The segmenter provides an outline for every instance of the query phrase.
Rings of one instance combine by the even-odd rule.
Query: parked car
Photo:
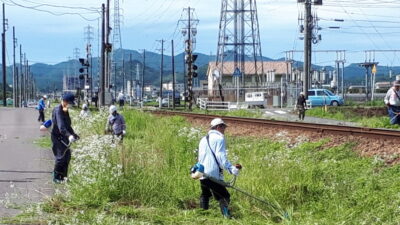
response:
[[[248,92],[250,93],[246,93],[245,98],[245,102],[250,108],[253,107],[259,107],[266,108],[267,106],[267,100],[266,95],[262,92]]]
[[[340,96],[338,96],[334,94],[330,91],[326,89],[311,89],[309,90],[308,91],[308,99],[311,103],[312,106],[319,106],[328,105],[337,106],[344,105],[344,99]]]
[[[6,105],[8,106],[12,106],[13,104],[13,99],[9,98],[7,98],[6,101]],[[3,100],[1,98],[0,102],[0,106],[4,105],[3,104]]]

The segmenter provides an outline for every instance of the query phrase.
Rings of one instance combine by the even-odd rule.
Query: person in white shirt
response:
[[[224,133],[227,126],[222,119],[216,118],[211,121],[211,129],[208,133],[208,135],[202,138],[199,144],[199,149],[198,162],[204,166],[204,173],[215,179],[223,181],[223,169],[234,175],[238,175],[241,168],[242,168],[240,164],[232,165],[228,160],[225,145]],[[226,187],[211,180],[203,176],[200,180],[201,186],[200,207],[206,210],[209,208],[209,198],[213,195],[214,197],[219,203],[222,215],[227,218],[230,218],[230,213],[228,208],[230,201],[230,195]]]
[[[400,124],[400,120],[399,116],[400,110],[400,80],[397,80],[393,82],[393,87],[390,88],[387,93],[384,99],[384,102],[387,106],[391,125],[392,124]]]
[[[117,99],[119,103],[119,106],[122,107],[124,106],[125,101],[125,97],[122,91],[118,94],[118,95]]]

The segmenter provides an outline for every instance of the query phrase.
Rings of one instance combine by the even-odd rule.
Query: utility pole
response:
[[[173,91],[172,95],[172,99],[173,109],[175,109],[175,61],[174,57],[175,59],[174,50],[174,40],[171,40],[172,61],[172,93]]]
[[[144,95],[144,85],[145,87],[144,80],[145,75],[146,59],[146,51],[147,50],[143,49],[143,59],[142,66],[143,66],[142,71],[141,88],[142,88],[141,95],[141,99],[143,105]]]
[[[20,45],[20,55],[19,66],[20,70],[19,68],[20,78],[21,78],[20,81],[20,98],[19,98],[21,105],[21,107],[24,107],[24,105],[22,105],[22,101],[24,100],[24,76],[23,69],[22,52],[22,45]]]
[[[305,0],[305,15],[304,38],[304,67],[303,90],[305,97],[305,99],[308,99],[309,79],[311,66],[312,44],[312,35],[313,17],[311,13],[311,0]]]
[[[6,28],[5,9],[5,5],[4,2],[2,6],[3,8],[3,23],[2,42],[2,63],[3,81],[3,106],[7,106],[7,102],[6,101],[7,97],[6,88],[7,84],[6,77],[6,36],[5,38],[6,32]]]
[[[102,14],[101,39],[101,58],[100,77],[100,102],[99,106],[105,106],[105,97],[106,83],[105,68],[106,70],[105,63],[105,4],[102,4]]]
[[[187,101],[189,106],[189,110],[192,110],[193,100],[194,100],[193,87],[193,78],[197,77],[196,69],[197,71],[197,66],[193,64],[197,57],[198,56],[193,54],[194,47],[195,41],[196,43],[195,37],[197,34],[197,29],[196,27],[200,20],[194,18],[194,8],[188,7],[189,8],[184,8],[184,12],[187,11],[187,19],[180,19],[179,22],[185,25],[182,29],[183,36],[188,36],[185,40],[186,47],[185,48],[185,62],[187,65],[187,92],[185,92],[185,102]]]
[[[184,107],[186,111],[187,107],[186,100],[187,86],[187,71],[186,66],[187,68],[186,61],[186,56],[187,55],[183,54],[183,76],[184,92]]]
[[[186,52],[189,60],[187,61],[188,65],[188,96],[189,104],[188,106],[190,111],[192,110],[193,98],[193,83],[192,64],[192,43],[193,45],[192,38],[192,34],[191,30],[192,26],[191,19],[191,9],[192,8],[188,7],[188,32],[188,36]]]
[[[29,98],[28,99],[29,89],[28,91],[29,83],[28,79],[29,75],[29,63],[27,59],[26,58],[26,54],[24,53],[25,69],[25,87],[26,91],[25,92],[25,101],[28,102]]]
[[[116,100],[117,95],[117,91],[116,78],[117,64],[118,63],[114,62],[114,78],[113,76],[114,80],[114,86],[113,84],[114,93],[114,97]]]
[[[15,32],[15,28],[13,25],[13,99],[14,107],[18,107],[19,106],[18,101],[18,76],[16,72],[16,43]]]
[[[106,22],[105,33],[105,49],[106,53],[105,57],[106,69],[105,73],[106,75],[106,84],[108,92],[110,92],[110,88],[111,78],[110,73],[111,75],[111,61],[110,56],[112,49],[112,44],[110,44],[109,39],[111,29],[110,26],[110,0],[107,0],[106,15],[105,14],[106,19],[105,24]]]
[[[123,93],[125,94],[125,60],[123,57],[122,62],[122,82],[123,80],[122,89]]]
[[[136,85],[134,88],[133,81],[134,81],[133,76],[133,67],[132,69],[133,64],[132,57],[132,53],[130,53],[129,58],[130,78],[130,87],[131,85],[129,96],[131,96],[131,100],[133,96],[133,92],[136,88]],[[137,99],[137,96],[136,97]]]
[[[310,86],[310,78],[311,66],[312,48],[312,44],[315,44],[321,41],[321,35],[317,35],[319,30],[318,21],[318,17],[312,15],[312,4],[317,5],[322,5],[322,0],[297,0],[298,3],[304,3],[305,9],[304,25],[301,25],[300,28],[301,32],[304,32],[304,58],[303,91],[307,100],[308,98],[308,90]],[[303,19],[298,19],[301,20]]]
[[[164,56],[164,44],[165,40],[161,39],[163,40],[158,40],[161,44],[161,55],[160,72],[160,83],[159,100],[159,109],[163,108],[162,107],[163,88],[163,72]]]

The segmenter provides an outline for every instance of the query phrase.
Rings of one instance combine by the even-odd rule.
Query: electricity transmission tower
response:
[[[250,76],[245,76],[246,71],[250,75],[256,76],[256,87],[260,82],[260,78],[264,71],[262,57],[261,45],[256,0],[222,0],[218,43],[216,65],[218,72],[214,73],[222,75],[217,77],[217,78],[221,84],[223,75],[227,71],[224,67],[224,63],[233,61],[234,66],[234,70],[242,72],[236,79],[237,85],[241,83],[240,87],[242,88],[246,87],[246,82],[251,80]],[[246,69],[246,64],[251,68]],[[220,94],[221,92],[221,85],[220,87]]]
[[[185,39],[185,60],[187,71],[187,93],[185,93],[185,106],[187,101],[189,104],[189,110],[193,109],[192,108],[194,98],[193,87],[193,78],[197,78],[197,66],[194,64],[197,58],[197,55],[193,54],[195,47],[197,31],[197,26],[199,22],[194,13],[195,9],[189,7],[183,9],[183,15],[187,14],[187,18],[183,19],[182,17],[179,21],[183,26],[181,29],[182,34]]]
[[[84,34],[86,43],[86,61],[89,65],[89,68],[87,68],[87,73],[85,77],[85,89],[87,89],[87,86],[89,86],[90,92],[90,97],[92,97],[93,93],[93,84],[94,86],[93,77],[93,71],[92,48],[92,42],[94,39],[94,28],[88,25],[84,30]],[[86,91],[87,96],[89,94],[89,90],[86,90]]]
[[[122,44],[121,31],[120,27],[121,21],[120,7],[119,0],[114,0],[114,15],[113,24],[114,22],[113,33],[112,45],[113,47],[111,60],[112,58],[113,62],[114,63],[111,63],[112,68],[111,69],[112,76],[114,77],[114,81],[116,81],[116,77],[118,73],[116,68],[117,66],[116,52],[119,48],[122,52],[122,61],[124,61],[124,53],[122,50]],[[114,89],[114,93],[116,90],[116,82],[115,82],[113,87]],[[124,84],[121,85],[124,87]],[[121,72],[124,73],[124,71]]]
[[[121,16],[120,11],[119,0],[115,0],[114,3],[114,18],[113,37],[113,42],[112,42],[114,49],[115,50],[119,48],[122,49],[122,42],[120,25],[121,23]]]

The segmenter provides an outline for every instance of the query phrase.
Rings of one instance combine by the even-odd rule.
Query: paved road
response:
[[[294,109],[290,108],[286,108],[282,109],[276,108],[269,108],[264,110],[264,116],[268,118],[273,118],[278,120],[291,121],[299,121],[298,116],[297,114],[293,114],[290,112]],[[311,123],[326,124],[333,125],[354,126],[360,126],[356,123],[350,122],[337,120],[321,118],[307,116],[307,111],[306,113],[304,121],[304,122]]]
[[[14,209],[9,205],[25,205],[28,203],[39,201],[53,193],[51,179],[51,173],[53,161],[51,151],[35,146],[34,141],[42,135],[39,131],[39,124],[37,121],[37,112],[33,109],[22,108],[24,109],[0,108],[0,218],[11,216],[18,214],[19,210]]]

